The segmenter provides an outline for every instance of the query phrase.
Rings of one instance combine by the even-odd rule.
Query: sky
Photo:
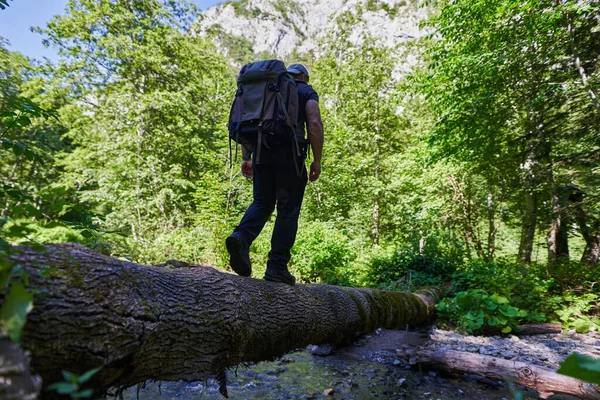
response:
[[[29,30],[31,26],[39,26],[44,27],[49,20],[56,14],[61,14],[63,10],[67,0],[9,0],[10,6],[2,11],[0,8],[0,36],[10,41],[9,50],[17,51],[29,57],[41,60],[46,57],[52,60],[56,60],[56,52],[51,48],[45,48],[42,44],[42,36]],[[202,11],[209,7],[218,3],[218,0],[192,0]]]

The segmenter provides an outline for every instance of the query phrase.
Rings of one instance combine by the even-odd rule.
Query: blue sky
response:
[[[4,10],[0,10],[0,36],[9,40],[10,44],[9,49],[20,52],[27,56],[42,60],[45,56],[55,61],[56,57],[53,48],[45,48],[41,42],[41,35],[30,31],[30,26],[45,26],[52,16],[62,13],[67,0],[13,0],[9,2],[10,6]],[[218,3],[218,0],[192,0],[202,11],[209,7]]]

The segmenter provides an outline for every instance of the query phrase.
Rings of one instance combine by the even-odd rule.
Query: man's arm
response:
[[[324,136],[323,126],[320,113],[319,105],[317,101],[312,99],[307,101],[305,108],[307,120],[308,139],[311,145],[313,156],[313,161],[310,167],[309,180],[314,181],[319,178],[321,171],[321,164]]]
[[[252,151],[245,145],[241,145],[242,151],[242,160],[241,171],[243,176],[249,179],[252,178],[252,160],[251,162]]]

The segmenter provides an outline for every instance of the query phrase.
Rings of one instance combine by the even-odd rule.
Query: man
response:
[[[318,93],[308,84],[310,72],[301,64],[291,64],[287,70],[294,78],[298,86],[299,108],[296,136],[302,148],[302,157],[294,157],[292,147],[288,145],[277,148],[262,147],[258,165],[251,158],[251,152],[242,146],[243,159],[241,169],[244,176],[253,179],[253,203],[249,206],[240,223],[226,240],[226,244],[230,257],[230,265],[237,274],[243,276],[251,276],[251,264],[249,256],[249,247],[261,231],[277,204],[277,215],[271,241],[271,249],[268,256],[267,268],[263,279],[293,285],[296,279],[288,270],[288,265],[291,255],[290,251],[295,241],[298,225],[298,220],[307,180],[314,181],[319,178],[321,171],[321,162],[324,136],[318,101]],[[307,151],[306,131],[308,131],[308,141],[312,150],[313,158],[308,176],[304,162]]]

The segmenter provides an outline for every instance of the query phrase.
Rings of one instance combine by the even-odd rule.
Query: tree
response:
[[[138,248],[147,247],[157,233],[165,233],[192,226],[200,205],[196,199],[204,188],[199,182],[210,179],[215,171],[222,172],[226,164],[224,146],[226,142],[223,129],[229,96],[233,91],[233,80],[229,66],[206,39],[187,34],[197,15],[193,8],[180,1],[145,0],[141,1],[70,0],[63,15],[54,17],[46,29],[39,29],[49,43],[59,48],[61,61],[52,72],[59,85],[67,85],[75,102],[61,110],[61,117],[70,131],[65,135],[73,142],[73,151],[64,157],[64,185],[77,191],[80,200],[86,207],[106,216],[106,226],[110,229],[130,233]]]
[[[407,122],[397,111],[402,93],[397,92],[398,82],[392,77],[397,55],[370,37],[361,37],[359,45],[355,46],[350,41],[351,25],[363,23],[359,9],[356,14],[349,11],[338,17],[338,27],[331,33],[326,54],[315,64],[316,86],[319,90],[324,110],[324,118],[327,122],[327,173],[307,195],[311,198],[310,213],[313,218],[335,218],[349,220],[345,225],[356,236],[367,235],[375,245],[392,236],[396,229],[393,206],[399,193],[394,190],[395,180],[395,168],[406,140],[404,129]]]
[[[474,172],[483,176],[490,188],[497,188],[505,199],[518,200],[511,193],[520,194],[521,222],[521,242],[519,248],[519,260],[530,263],[535,232],[540,222],[548,229],[548,266],[553,275],[557,265],[564,264],[567,258],[565,203],[561,198],[562,188],[585,178],[572,174],[586,157],[581,152],[565,151],[575,132],[585,136],[598,129],[586,123],[564,123],[565,119],[578,118],[583,114],[596,121],[594,101],[583,103],[581,93],[587,93],[592,101],[594,88],[588,77],[597,57],[586,51],[584,74],[576,68],[580,45],[589,50],[596,48],[597,34],[590,26],[597,24],[592,15],[598,3],[584,4],[573,2],[530,1],[525,3],[506,0],[483,0],[478,2],[450,2],[441,4],[440,14],[431,21],[437,32],[432,36],[430,51],[431,63],[422,81],[424,90],[432,104],[438,121],[429,139],[432,150],[442,157],[465,163]],[[575,39],[573,26],[578,26],[579,36]]]

